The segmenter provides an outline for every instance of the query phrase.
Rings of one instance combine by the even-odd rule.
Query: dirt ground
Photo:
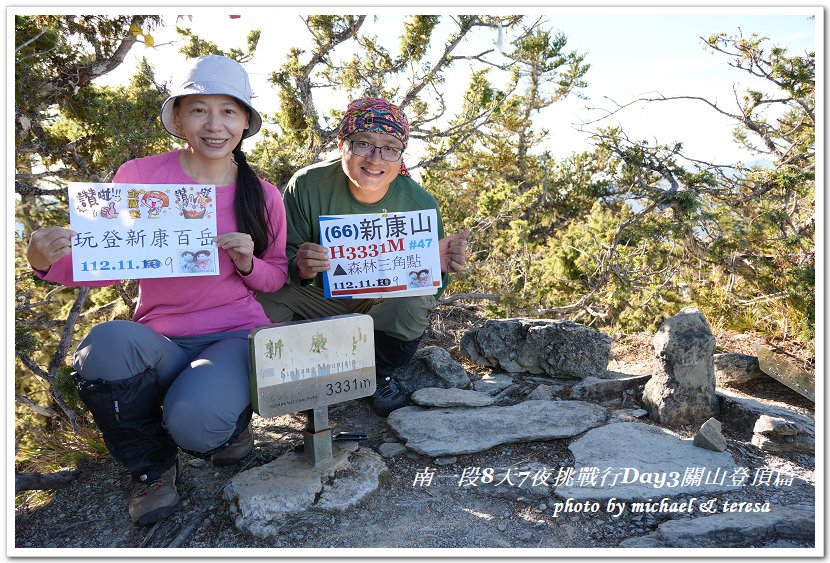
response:
[[[254,416],[255,452],[238,467],[220,468],[183,454],[185,469],[179,489],[183,504],[177,512],[153,526],[134,526],[126,513],[131,487],[127,473],[111,459],[87,460],[81,463],[77,477],[70,485],[55,492],[50,502],[37,506],[23,505],[16,510],[14,546],[23,548],[61,548],[255,548],[268,550],[261,555],[279,555],[284,548],[335,548],[356,549],[352,556],[364,554],[366,548],[401,548],[398,555],[407,555],[406,548],[492,548],[499,549],[616,548],[622,540],[651,533],[669,514],[625,514],[618,519],[604,513],[553,515],[552,506],[557,497],[528,498],[518,488],[494,490],[459,485],[459,477],[465,467],[496,468],[534,463],[555,469],[574,465],[566,440],[501,445],[479,453],[437,459],[409,452],[384,460],[388,468],[378,490],[344,513],[309,510],[287,519],[276,537],[262,540],[236,528],[221,494],[224,486],[235,473],[270,462],[301,443],[305,417],[295,414],[269,419]],[[760,491],[747,491],[742,500],[767,499],[774,505],[814,501],[814,458],[806,455],[774,456],[727,435],[730,451],[743,466],[780,468],[798,476],[793,486]],[[365,399],[335,405],[329,409],[333,431],[364,431],[369,437],[361,446],[376,450],[383,442],[397,439],[384,420],[373,413]],[[441,307],[422,344],[446,347],[459,361],[458,344],[464,331],[485,321],[475,312],[455,307]],[[652,358],[651,335],[627,335],[614,341],[609,369],[632,374],[649,373]],[[771,379],[741,391],[810,412],[814,404]],[[754,354],[754,337],[718,335],[718,350]],[[542,378],[513,374],[520,388],[513,402],[519,402]],[[430,486],[416,486],[416,475],[427,467],[437,470]],[[462,362],[473,378],[490,371]],[[782,547],[774,537],[756,545]],[[812,545],[788,545],[783,547],[808,547]]]

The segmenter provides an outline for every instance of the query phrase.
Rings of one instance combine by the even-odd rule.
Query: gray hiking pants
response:
[[[141,439],[141,433],[160,415],[157,421],[181,449],[198,454],[206,454],[222,448],[244,428],[250,418],[249,358],[247,337],[249,330],[240,330],[195,337],[168,338],[139,323],[117,320],[103,323],[94,327],[81,342],[74,355],[74,366],[81,385],[85,382],[94,382],[100,387],[109,385],[120,400],[114,405],[107,405],[107,390],[97,405],[88,404],[104,436],[113,455],[133,472],[147,472],[146,467],[169,463],[169,454],[161,457],[166,461],[148,462],[134,457],[153,458],[152,446],[138,453],[122,443]],[[129,436],[121,432],[122,420],[129,416],[128,409],[140,419],[133,427],[133,433]],[[147,402],[160,402],[161,412],[144,410]],[[116,417],[108,423],[104,419],[107,409],[118,411]],[[155,467],[148,471],[154,474],[167,468]]]

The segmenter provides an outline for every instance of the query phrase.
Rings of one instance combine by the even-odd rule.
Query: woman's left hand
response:
[[[252,271],[253,265],[253,258],[254,244],[250,235],[246,233],[234,232],[230,232],[214,237],[215,243],[221,248],[227,251],[228,255],[233,261],[237,269],[244,275],[248,275]]]

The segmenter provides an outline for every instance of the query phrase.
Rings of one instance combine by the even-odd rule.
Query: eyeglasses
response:
[[[347,137],[344,138],[349,141],[352,153],[358,156],[370,158],[379,148],[381,158],[386,161],[395,162],[401,159],[404,149],[391,146],[378,147],[370,143],[363,141],[355,141]]]

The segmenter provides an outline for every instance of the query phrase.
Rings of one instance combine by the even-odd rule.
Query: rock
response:
[[[480,379],[473,382],[473,389],[477,391],[486,393],[491,395],[495,395],[513,384],[513,378],[505,374],[493,374],[491,375],[486,375]]]
[[[712,548],[753,547],[756,542],[776,537],[780,540],[815,540],[815,526],[814,507],[801,504],[790,506],[775,506],[770,512],[736,513],[729,512],[689,519],[671,520],[660,524],[656,532],[643,537],[627,539],[620,543],[620,547],[629,548],[657,547]]]
[[[564,386],[560,385],[550,385],[542,384],[537,387],[527,396],[526,400],[553,400],[558,392],[562,390]]]
[[[768,404],[756,399],[741,396],[726,390],[718,390],[717,395],[720,401],[721,419],[729,421],[728,431],[734,433],[736,438],[745,441],[750,441],[755,433],[754,428],[760,417],[765,416],[783,419],[795,423],[803,435],[815,438],[815,423],[814,418],[787,407],[775,404]]]
[[[436,456],[454,455],[483,451],[499,444],[546,440],[573,436],[604,423],[607,417],[604,409],[596,405],[577,401],[526,401],[512,406],[498,407],[426,409],[421,407],[405,407],[392,412],[387,419],[388,425],[405,441],[408,448],[425,455]]]
[[[396,442],[388,442],[380,445],[378,451],[382,457],[387,458],[393,457],[401,453],[408,451],[408,448],[404,445],[400,443]]]
[[[739,353],[722,353],[713,355],[713,360],[716,382],[717,387],[740,385],[744,384],[756,379],[762,378],[767,376],[760,370],[759,362],[757,357]]]
[[[720,421],[710,417],[701,427],[694,437],[692,442],[695,446],[719,452],[724,452],[727,448],[727,443],[722,434]]]
[[[553,377],[562,377],[580,379],[591,376],[602,377],[606,371],[610,354],[611,342],[610,337],[594,329],[569,321],[551,321],[546,324],[539,324],[528,328],[526,340],[519,353],[519,362],[527,367],[527,371],[539,374],[544,373]]]
[[[796,543],[788,540],[776,540],[763,546],[765,548],[796,548],[803,547]]]
[[[359,442],[356,440],[337,440],[337,447],[342,450],[352,452],[356,451],[359,447]]]
[[[701,313],[695,308],[686,308],[663,323],[654,338],[653,343],[657,364],[655,373],[644,389],[643,402],[652,419],[666,427],[698,426],[710,418],[717,416],[719,406],[715,391],[713,356],[715,340],[708,323]]]
[[[815,403],[815,375],[805,371],[767,347],[757,344],[756,349],[760,369],[768,376]]]
[[[415,403],[424,406],[447,407],[453,407],[457,406],[466,407],[479,407],[491,405],[495,400],[491,395],[477,391],[457,389],[431,388],[423,388],[414,392],[411,397]]]
[[[380,475],[388,469],[378,455],[369,448],[361,448],[350,456],[348,466],[340,470],[333,476],[333,480],[324,486],[322,492],[314,506],[324,510],[342,511],[352,507],[378,487]]]
[[[788,453],[786,452],[811,454],[815,453],[815,438],[806,436],[793,438],[784,438],[775,440],[767,438],[762,435],[756,435],[752,438],[751,443],[763,451],[774,453]]]
[[[342,510],[354,505],[378,487],[380,475],[388,469],[378,455],[368,448],[361,448],[354,452],[348,452],[335,447],[332,461],[324,467],[314,467],[306,462],[302,453],[291,451],[267,464],[238,473],[225,486],[223,496],[229,505],[231,514],[237,527],[261,538],[266,538],[277,535],[287,516],[313,508],[332,510]]]
[[[405,388],[407,393],[411,393],[419,389],[430,387],[449,388],[470,388],[470,377],[462,366],[451,357],[448,351],[436,346],[428,346],[417,351],[409,363],[394,371],[394,376]]]
[[[599,468],[599,477],[594,484],[588,483],[583,487],[577,482],[557,486],[554,492],[558,496],[585,499],[603,499],[613,497],[643,501],[647,499],[692,493],[697,496],[710,492],[739,490],[727,478],[721,486],[715,477],[708,479],[713,482],[708,485],[706,473],[700,484],[683,484],[683,477],[688,468],[704,467],[709,476],[729,475],[738,468],[729,452],[715,452],[695,447],[690,439],[684,439],[669,430],[639,422],[618,422],[590,430],[569,445],[569,449],[573,452],[575,474],[579,473],[579,468]],[[672,474],[676,477],[676,483],[669,479]],[[661,487],[659,479],[664,481]]]
[[[611,421],[635,421],[640,418],[647,416],[648,412],[643,409],[636,409],[631,408],[627,409],[620,409],[616,410],[611,413]]]
[[[483,327],[475,327],[463,335],[460,344],[462,354],[476,364],[487,367],[501,368],[511,372],[520,372],[524,370],[517,360],[517,352],[525,338],[526,332],[520,319],[510,319],[506,320],[488,320]]]
[[[519,318],[503,320],[489,320],[482,326],[468,331],[461,339],[461,353],[478,365],[502,369],[512,373],[526,372],[575,379],[582,379],[589,376],[604,377],[610,355],[611,339],[607,335],[574,322]]]
[[[607,379],[601,379],[594,377],[587,377],[571,388],[571,397],[575,399],[582,399],[602,402],[615,399],[622,400],[624,392],[631,389],[635,389],[641,385],[643,385],[652,377],[649,375],[642,375],[638,376]]]
[[[800,430],[795,422],[782,418],[765,415],[761,415],[755,423],[753,430],[754,434],[761,434],[770,437],[785,437],[794,436],[800,433]]]
[[[795,421],[784,418],[761,415],[755,423],[752,444],[764,451],[771,452],[786,452],[815,453],[815,438],[814,431],[811,432],[809,428],[802,430]]]
[[[446,457],[439,457],[434,460],[435,465],[441,466],[454,465],[457,461],[457,456],[448,456]]]

